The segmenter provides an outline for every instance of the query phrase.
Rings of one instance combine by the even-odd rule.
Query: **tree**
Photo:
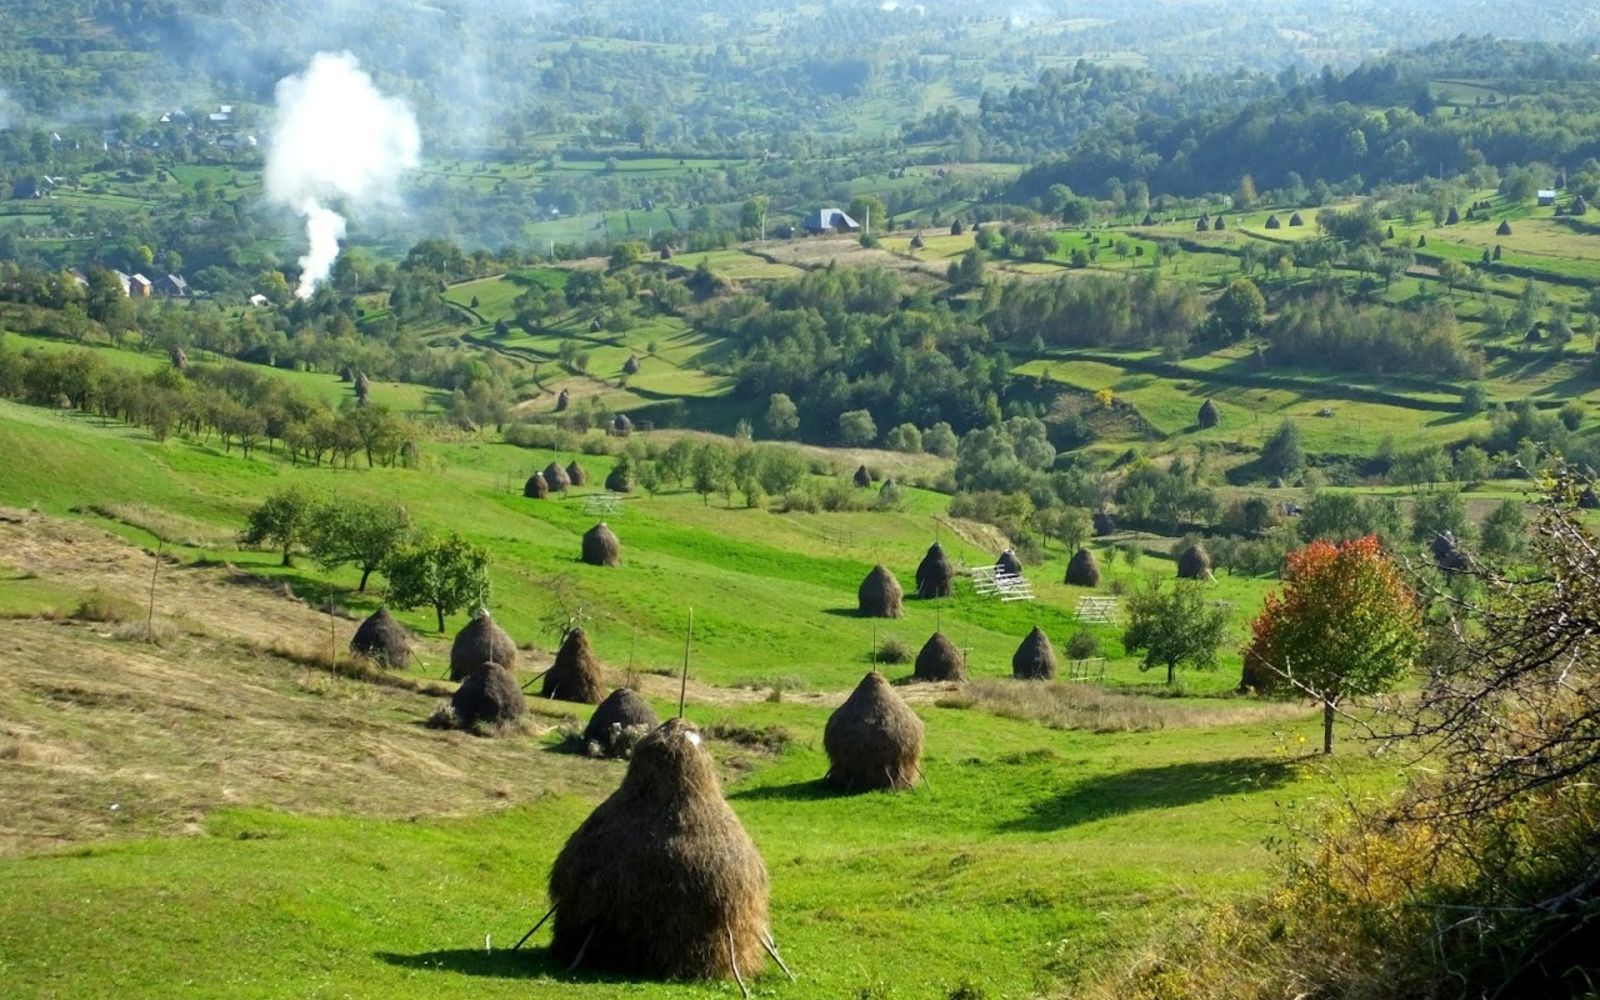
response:
[[[913,423],[905,422],[891,429],[885,436],[885,446],[892,450],[910,453],[918,453],[922,451],[922,436],[920,431]]]
[[[1506,499],[1489,512],[1483,521],[1480,531],[1479,546],[1485,554],[1501,559],[1512,559],[1521,555],[1527,545],[1527,524],[1522,504],[1512,499]]]
[[[788,438],[795,434],[799,427],[800,422],[797,407],[791,398],[786,393],[772,393],[769,398],[769,404],[765,417],[765,423],[769,434],[775,438]]]
[[[864,232],[869,232],[888,229],[891,220],[887,209],[881,198],[872,194],[862,194],[852,199],[847,209],[847,214],[863,227]]]
[[[1384,553],[1375,535],[1340,543],[1317,541],[1287,556],[1282,591],[1268,595],[1264,609],[1252,623],[1252,640],[1244,655],[1270,682],[1271,689],[1309,696],[1322,704],[1324,711],[1324,754],[1332,754],[1334,721],[1339,706],[1346,698],[1372,695],[1391,688],[1411,667],[1421,649],[1419,607],[1392,560]]]
[[[642,259],[642,251],[639,244],[630,242],[625,242],[614,245],[608,263],[608,269],[613,271],[625,269],[637,265]]]
[[[293,567],[293,552],[306,539],[318,501],[313,494],[301,487],[290,487],[273,493],[248,515],[247,524],[241,540],[248,545],[270,545],[281,552],[281,566]]]
[[[1470,528],[1465,502],[1460,493],[1453,489],[1441,489],[1425,493],[1418,497],[1412,509],[1410,540],[1417,543],[1431,544],[1435,538],[1446,533],[1459,542],[1465,540]]]
[[[1164,589],[1158,580],[1151,580],[1129,598],[1127,604],[1128,622],[1123,635],[1123,645],[1129,652],[1146,651],[1140,666],[1143,671],[1165,665],[1168,684],[1173,684],[1177,666],[1188,665],[1200,669],[1213,669],[1216,664],[1216,654],[1225,637],[1227,612],[1207,600],[1204,584],[1190,580],[1177,580],[1171,590]]]
[[[1263,445],[1260,460],[1262,468],[1270,475],[1286,476],[1304,466],[1305,457],[1298,428],[1292,421],[1286,419]]]
[[[940,421],[924,432],[922,441],[924,452],[946,458],[953,457],[956,453],[959,442],[949,422]]]
[[[877,439],[877,428],[870,411],[863,409],[842,412],[839,417],[840,439],[848,446],[862,447],[871,445]]]
[[[1232,341],[1251,335],[1260,329],[1266,314],[1266,302],[1260,290],[1252,280],[1245,276],[1234,279],[1211,306],[1209,327],[1214,340]]]
[[[484,547],[471,542],[452,532],[446,536],[428,535],[396,551],[382,568],[390,583],[389,601],[400,608],[432,607],[436,613],[439,633],[445,631],[445,617],[460,610],[486,606],[489,600],[488,553]]]
[[[408,511],[401,505],[381,500],[335,497],[319,505],[313,513],[307,539],[308,550],[326,570],[353,564],[361,573],[358,591],[365,593],[370,575],[381,568],[411,535],[412,523]]]
[[[694,450],[691,468],[694,490],[702,496],[704,503],[709,504],[709,495],[725,491],[732,482],[732,455],[726,446],[716,442],[704,442]]]

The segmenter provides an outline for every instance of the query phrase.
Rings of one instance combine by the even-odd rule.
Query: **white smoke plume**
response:
[[[409,105],[402,99],[383,96],[350,52],[315,54],[304,73],[281,80],[276,87],[276,113],[265,171],[266,196],[305,218],[309,250],[299,261],[302,271],[296,296],[308,299],[328,277],[346,231],[346,220],[339,210],[358,205],[381,205],[394,200],[396,183],[401,173],[418,165],[421,143],[417,122]]]

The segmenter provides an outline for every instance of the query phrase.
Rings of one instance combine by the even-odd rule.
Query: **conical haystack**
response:
[[[517,651],[515,643],[509,635],[495,623],[487,609],[479,609],[473,620],[456,635],[452,645],[450,659],[450,678],[457,681],[465,679],[485,663],[498,663],[514,673],[517,661]]]
[[[1206,550],[1197,543],[1187,547],[1176,559],[1178,578],[1208,581],[1212,579],[1211,560]]]
[[[1197,425],[1203,429],[1207,429],[1217,427],[1220,421],[1219,411],[1211,399],[1206,399],[1202,404],[1197,413]]]
[[[551,492],[563,491],[571,485],[571,481],[565,469],[556,461],[552,461],[541,473]]]
[[[1117,529],[1116,521],[1112,515],[1103,511],[1096,511],[1092,516],[1092,524],[1094,536],[1101,537],[1115,533]]]
[[[1091,550],[1081,546],[1071,558],[1067,566],[1064,582],[1071,585],[1091,588],[1098,587],[1101,577],[1096,558]]]
[[[1054,680],[1057,670],[1055,653],[1048,638],[1039,627],[1035,626],[1019,646],[1012,658],[1013,677],[1022,680]]]
[[[835,786],[850,790],[911,788],[918,776],[924,731],[923,723],[880,673],[875,670],[868,673],[849,697],[827,720],[823,742],[831,764],[826,780]]]
[[[526,713],[526,702],[522,691],[510,671],[497,663],[489,662],[479,667],[463,681],[451,699],[451,705],[458,725],[466,728],[478,723],[494,725],[513,721]]]
[[[655,729],[659,724],[659,719],[648,701],[636,691],[628,688],[619,688],[606,697],[595,710],[583,733],[583,741],[588,752],[595,756],[624,756],[645,732]]]
[[[582,536],[581,560],[589,565],[612,567],[620,566],[620,541],[605,522],[597,523]]]
[[[401,668],[407,665],[411,654],[410,634],[389,612],[386,606],[381,606],[362,623],[355,632],[350,643],[351,651],[387,667]]]
[[[903,613],[903,591],[896,577],[883,564],[878,564],[871,570],[858,589],[859,614],[864,617],[899,618]]]
[[[591,704],[598,704],[607,695],[603,672],[593,657],[585,631],[581,628],[573,628],[567,635],[550,670],[543,675],[541,695],[548,699]]]
[[[916,571],[917,597],[921,599],[934,599],[952,596],[953,591],[954,567],[939,543],[935,542],[928,550]]]
[[[872,482],[872,478],[870,473],[864,465],[859,465],[853,476],[853,481],[856,486],[860,488],[866,488],[871,486]]]
[[[913,679],[920,681],[964,681],[966,677],[964,658],[960,650],[941,632],[936,631],[921,649],[915,661]]]
[[[554,933],[550,951],[558,962],[634,976],[680,979],[712,979],[752,975],[764,967],[764,940],[768,939],[768,877],[763,861],[748,835],[723,798],[713,763],[692,726],[678,718],[660,726],[636,746],[621,786],[586,819],[568,840],[552,867],[548,889],[554,908]]]
[[[997,560],[995,567],[997,574],[1003,574],[1013,576],[1021,576],[1023,569],[1020,560],[1012,549],[1008,548],[1001,553]]]
[[[562,412],[568,409],[570,402],[569,390],[562,389],[558,395],[555,407],[555,412]]]
[[[524,497],[540,499],[547,498],[549,491],[549,487],[541,474],[535,471],[526,481],[523,493]]]
[[[630,354],[622,367],[622,371],[628,375],[633,375],[638,373],[640,369],[640,362],[636,355]]]
[[[587,481],[587,473],[577,461],[573,460],[565,469],[570,486],[580,487],[586,485]]]

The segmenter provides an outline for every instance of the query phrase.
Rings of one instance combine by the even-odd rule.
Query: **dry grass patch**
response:
[[[1304,716],[1307,710],[1301,705],[1240,699],[1220,699],[1204,702],[1155,699],[1094,685],[993,680],[978,680],[947,692],[934,703],[938,707],[962,709],[973,708],[1006,718],[1038,722],[1052,729],[1089,731],[1099,733],[1148,731],[1166,728],[1212,727],[1243,724]]]

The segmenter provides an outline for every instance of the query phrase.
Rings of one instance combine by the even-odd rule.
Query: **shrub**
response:
[[[1079,629],[1070,636],[1065,647],[1066,656],[1070,659],[1078,660],[1098,658],[1102,655],[1102,644],[1098,635],[1087,629]]]
[[[910,662],[915,654],[910,645],[897,638],[890,637],[881,640],[876,652],[876,662],[887,664],[902,664]]]
[[[73,618],[82,621],[109,623],[120,623],[144,617],[141,610],[133,601],[96,587],[84,595],[72,613]]]

